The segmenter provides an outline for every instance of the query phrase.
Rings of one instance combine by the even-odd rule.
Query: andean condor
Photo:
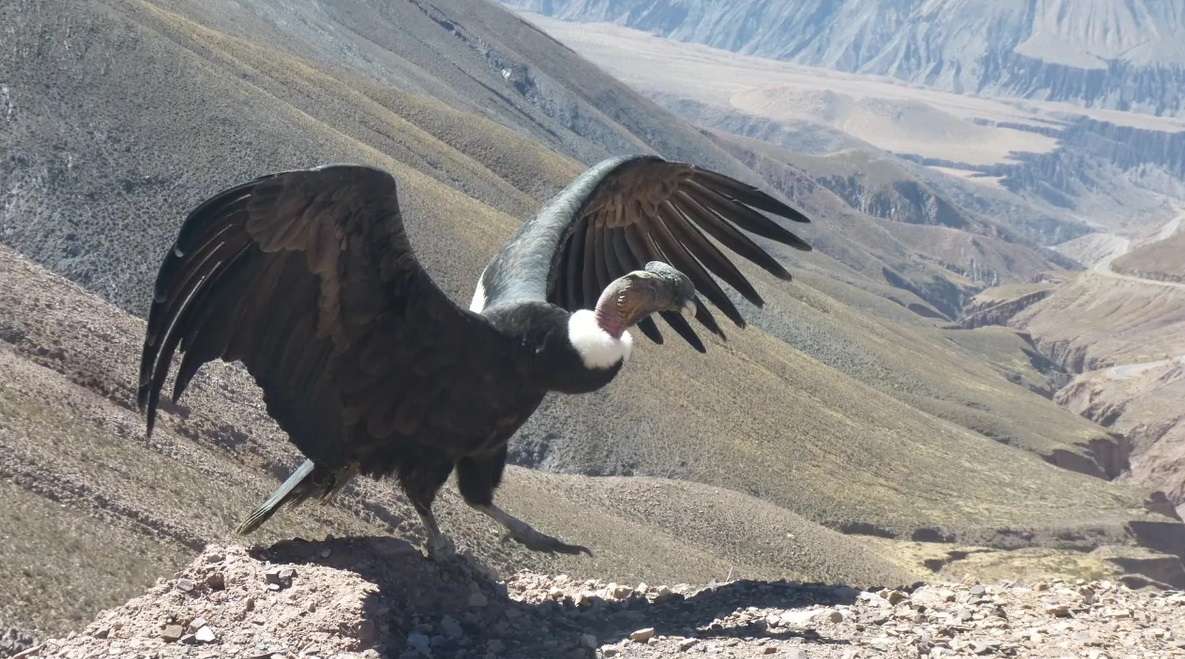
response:
[[[692,315],[710,331],[724,336],[696,289],[739,327],[745,321],[712,275],[718,276],[754,305],[763,299],[718,246],[738,253],[783,280],[791,277],[747,232],[807,251],[809,245],[755,209],[800,222],[808,218],[756,188],[700,167],[643,156],[605,160],[579,176],[520,228],[480,275],[469,311],[453,303],[417,261],[402,224],[394,180],[387,172],[362,166],[338,165],[268,175],[217,194],[190,212],[158,273],[141,360],[138,400],[151,434],[161,391],[175,352],[183,354],[172,393],[177,400],[203,363],[216,359],[242,362],[263,390],[267,409],[308,459],[239,526],[238,533],[252,532],[282,505],[329,496],[359,473],[378,478],[394,474],[427,528],[429,556],[451,554],[453,544],[440,532],[430,509],[436,494],[454,468],[464,501],[506,527],[509,537],[534,550],[568,553],[589,552],[544,534],[495,506],[492,496],[503,474],[509,437],[530,417],[547,392],[588,393],[609,384],[630,355],[634,325],[657,344],[663,340],[651,316],[656,313],[698,351],[705,348],[684,317]]]

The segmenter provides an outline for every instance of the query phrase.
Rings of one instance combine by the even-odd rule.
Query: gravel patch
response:
[[[810,657],[815,658],[1001,656],[1052,657],[1185,656],[1185,592],[1130,589],[1115,582],[1064,581],[926,584],[904,589],[859,590],[848,586],[748,580],[702,585],[623,584],[525,571],[500,582],[463,557],[443,564],[426,560],[412,546],[390,537],[317,542],[291,541],[266,550],[212,545],[173,578],[160,580],[146,594],[98,616],[85,630],[25,651],[17,657],[234,657],[268,659],[319,657],[341,659],[391,657]]]

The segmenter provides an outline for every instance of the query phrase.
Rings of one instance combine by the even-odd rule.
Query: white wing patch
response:
[[[622,361],[628,360],[632,350],[632,336],[627,329],[620,338],[615,338],[600,327],[592,310],[582,309],[571,314],[568,325],[568,333],[570,342],[580,355],[585,367],[591,369],[607,369]]]
[[[483,283],[484,275],[484,269],[481,275],[480,275],[469,307],[470,311],[477,313],[481,313],[484,309],[487,301]]]

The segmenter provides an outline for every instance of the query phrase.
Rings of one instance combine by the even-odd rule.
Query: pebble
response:
[[[164,627],[161,633],[161,637],[164,641],[172,643],[178,641],[184,634],[184,629],[181,625],[171,624]]]
[[[657,603],[662,603],[674,599],[677,595],[671,588],[665,585],[662,585],[657,588],[655,592],[654,601]]]
[[[214,631],[210,626],[206,625],[197,630],[193,638],[200,643],[213,643],[216,639],[216,635]]]
[[[408,649],[415,651],[427,656],[431,656],[431,639],[426,635],[419,632],[413,632],[407,635],[407,645]]]
[[[458,638],[464,635],[463,629],[456,619],[449,615],[445,615],[441,620],[440,625],[446,636],[453,638]]]
[[[798,609],[784,612],[777,618],[778,622],[777,626],[786,627],[803,627],[809,624],[817,614],[817,612],[809,609]]]
[[[291,568],[274,568],[269,570],[265,574],[265,580],[268,584],[278,586],[282,588],[290,586],[293,578],[296,576],[296,571]]]
[[[191,579],[185,578],[180,578],[175,583],[175,588],[182,592],[188,593],[194,591],[195,585]]]
[[[639,629],[630,634],[629,637],[632,641],[640,643],[645,643],[655,636],[656,630],[652,627],[645,628]]]
[[[627,586],[610,583],[608,592],[611,600],[621,600],[628,597],[633,593],[632,589]]]
[[[192,620],[189,624],[187,630],[189,633],[193,633],[200,629],[208,624],[205,618],[197,617]]]
[[[205,584],[212,590],[225,590],[225,577],[223,573],[218,571],[214,571],[207,575],[205,579]]]
[[[1066,618],[1071,616],[1071,612],[1068,605],[1059,603],[1050,605],[1045,608],[1045,613],[1052,616],[1060,618]]]

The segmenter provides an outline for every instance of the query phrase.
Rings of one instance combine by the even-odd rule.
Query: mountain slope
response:
[[[1010,0],[986,3],[963,0],[877,0],[873,2],[817,0],[790,3],[687,0],[501,0],[510,6],[568,20],[617,23],[680,40],[701,43],[732,51],[845,71],[883,75],[956,92],[1073,102],[1081,105],[1177,116],[1185,115],[1185,45],[1185,7],[1175,3],[1149,0],[1119,3],[1108,0]]]
[[[328,6],[276,3],[220,8],[198,3],[121,0],[79,6],[27,0],[11,16],[19,46],[3,54],[14,71],[7,88],[15,110],[8,119],[0,188],[9,191],[0,212],[0,239],[132,310],[144,309],[158,255],[165,251],[185,209],[221,187],[270,171],[332,161],[356,161],[385,167],[397,176],[410,234],[423,262],[455,299],[468,299],[475,276],[516,223],[581,168],[575,158],[595,160],[611,150],[657,151],[761,181],[734,149],[672,117],[534,28],[493,5],[464,3]],[[782,259],[817,270],[819,282],[840,278],[827,295],[894,320],[876,333],[914,333],[933,321],[905,311],[903,328],[894,326],[905,308],[933,317],[935,304],[951,315],[970,281],[931,260],[913,258],[919,249],[862,215],[848,212],[802,173],[779,174],[768,181],[821,221],[810,227],[810,238],[826,255],[774,250]],[[867,352],[856,332],[828,330],[826,343],[808,338],[835,324],[826,313],[806,310],[799,330],[783,336],[861,381],[927,380],[940,408],[956,412],[977,396],[974,388],[953,392],[940,385],[944,368],[913,362],[901,378],[884,378],[904,361],[886,349],[873,369],[847,356]],[[1097,429],[1070,424],[1054,433],[1017,429],[991,434],[1049,457],[1067,453],[1086,466]],[[568,469],[588,470],[601,463],[609,474],[640,468],[634,447],[613,431],[604,435],[610,459],[567,464]],[[762,290],[781,290],[785,286],[759,273]],[[656,381],[674,366],[656,359]],[[1001,421],[1015,415],[1003,405],[992,407]],[[612,404],[629,407],[637,403],[621,395]],[[975,371],[970,354],[954,360]],[[53,37],[73,33],[70,43]]]
[[[1185,217],[1178,219],[1170,225],[1163,238],[1138,247],[1111,262],[1110,266],[1113,271],[1121,274],[1148,279],[1185,284],[1185,232],[1178,229]]]
[[[910,160],[910,178],[925,178],[949,203],[994,219],[1028,244],[1051,246],[1080,236],[1093,229],[1134,237],[1156,229],[1175,215],[1174,209],[1185,196],[1185,174],[1181,156],[1185,124],[1179,119],[1101,110],[1078,110],[1064,103],[1015,101],[962,95],[888,81],[878,76],[834,72],[674,41],[616,25],[575,23],[529,14],[530,20],[651,98],[696,124],[783,146],[794,152],[831,156],[850,151],[867,153],[875,160]],[[848,176],[862,177],[859,167],[851,167]]]

